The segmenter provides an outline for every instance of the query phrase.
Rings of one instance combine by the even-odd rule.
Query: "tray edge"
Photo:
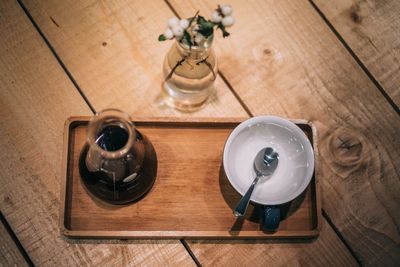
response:
[[[179,239],[183,238],[198,239],[257,239],[262,240],[285,239],[293,239],[312,240],[318,237],[322,227],[321,198],[321,190],[318,177],[320,173],[318,159],[318,153],[317,130],[315,126],[311,121],[302,119],[288,119],[296,124],[306,124],[310,126],[312,131],[312,143],[314,152],[315,166],[315,171],[314,175],[315,179],[316,217],[317,222],[315,228],[307,231],[297,231],[297,234],[293,235],[293,231],[283,231],[274,233],[270,235],[246,235],[247,232],[254,233],[251,231],[240,231],[238,235],[230,235],[225,231],[91,231],[71,230],[66,227],[65,222],[65,212],[67,183],[68,157],[70,128],[73,123],[80,122],[85,122],[90,120],[91,116],[71,116],[64,123],[62,164],[61,195],[59,221],[59,226],[61,234],[67,237],[72,238],[121,239]],[[195,118],[197,119],[187,118],[142,117],[140,118],[131,118],[135,122],[164,122],[189,124],[204,123],[239,123],[248,118]]]
[[[75,238],[82,239],[86,238],[101,239],[203,239],[216,239],[253,240],[268,240],[281,239],[292,240],[296,239],[305,240],[311,240],[316,239],[319,235],[319,231],[314,229],[315,230],[298,231],[294,235],[292,231],[284,231],[273,233],[269,235],[262,235],[254,234],[254,231],[241,231],[234,234],[224,231],[110,231],[64,230],[64,235],[70,238]]]
[[[70,126],[74,121],[79,120],[80,117],[70,117],[65,121],[64,125],[63,142],[63,146],[61,170],[61,174],[62,176],[60,188],[61,188],[60,198],[61,198],[60,204],[59,225],[60,232],[65,236],[70,236],[67,234],[68,230],[67,228],[66,230],[65,221],[65,209],[66,201],[67,181],[68,177],[67,173],[68,165],[68,158],[69,142],[69,138]]]

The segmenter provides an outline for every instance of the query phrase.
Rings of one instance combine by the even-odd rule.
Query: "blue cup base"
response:
[[[262,211],[260,224],[261,226],[261,230],[268,232],[274,232],[278,230],[279,225],[281,217],[280,210],[279,206],[262,206]]]

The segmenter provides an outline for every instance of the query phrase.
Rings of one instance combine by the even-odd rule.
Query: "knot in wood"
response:
[[[344,178],[349,176],[349,174],[361,169],[363,169],[367,166],[370,159],[370,151],[369,147],[366,142],[366,138],[360,133],[349,130],[350,129],[339,128],[329,135],[327,142],[324,147],[328,149],[324,153],[326,158],[337,174]]]
[[[5,196],[3,200],[5,204],[10,205],[14,204],[13,203],[9,196]]]
[[[383,4],[379,2],[381,1],[369,2],[371,1],[360,0],[362,1],[358,1],[349,7],[349,15],[352,22],[356,24],[362,24],[362,23],[365,17],[366,18],[370,17],[371,13],[375,10],[379,9],[379,7],[375,5],[381,5]]]
[[[340,129],[334,132],[331,136],[329,143],[329,147],[337,161],[342,162],[346,165],[350,163],[356,162],[362,157],[364,153],[363,154],[364,147],[361,141],[362,137],[354,133]]]
[[[361,24],[362,20],[362,16],[360,14],[360,7],[358,3],[352,5],[350,9],[350,17],[353,22],[357,24]]]

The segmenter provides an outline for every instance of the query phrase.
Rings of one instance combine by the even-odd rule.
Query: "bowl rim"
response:
[[[233,179],[228,167],[228,157],[229,149],[232,143],[238,135],[240,133],[250,124],[258,123],[262,122],[271,123],[275,123],[287,127],[291,130],[300,138],[302,143],[311,155],[310,167],[307,170],[304,181],[300,187],[293,193],[283,198],[276,201],[265,202],[261,201],[255,201],[252,195],[251,201],[258,204],[265,205],[278,205],[286,203],[293,200],[297,197],[302,194],[309,184],[313,176],[315,169],[315,156],[314,151],[312,145],[310,141],[304,132],[294,123],[288,119],[276,116],[270,115],[261,115],[259,116],[252,117],[242,122],[237,126],[233,130],[228,137],[225,143],[223,151],[223,165],[225,173],[229,181],[232,186],[239,194],[243,196],[245,192],[241,192],[238,186]]]

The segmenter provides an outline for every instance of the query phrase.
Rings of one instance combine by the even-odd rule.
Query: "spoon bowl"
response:
[[[270,176],[273,172],[278,164],[279,158],[278,154],[272,147],[267,147],[260,150],[257,154],[254,160],[253,166],[256,173],[256,176],[246,193],[241,199],[234,210],[234,215],[238,217],[244,216],[246,212],[253,191],[256,185],[261,178],[265,178]]]
[[[274,149],[270,147],[266,147],[266,148],[261,149],[257,154],[254,160],[253,167],[256,173],[256,176],[266,177],[271,175],[276,168],[278,164],[279,159],[279,155]]]

